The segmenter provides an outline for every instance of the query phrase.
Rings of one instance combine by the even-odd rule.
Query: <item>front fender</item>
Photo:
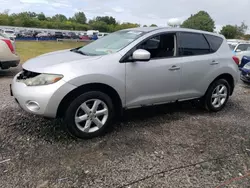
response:
[[[99,74],[93,74],[89,75],[86,75],[80,76],[69,81],[67,82],[77,87],[83,86],[83,85],[96,83],[103,84],[107,85],[113,88],[118,94],[119,95],[123,106],[125,105],[125,76],[122,76],[124,79],[111,76],[107,75]]]

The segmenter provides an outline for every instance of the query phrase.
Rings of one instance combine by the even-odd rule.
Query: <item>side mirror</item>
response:
[[[241,52],[241,50],[240,49],[236,49],[235,53],[236,52]]]
[[[149,61],[151,56],[150,52],[146,51],[148,50],[141,49],[137,49],[139,50],[134,51],[132,57],[133,60],[136,61]]]

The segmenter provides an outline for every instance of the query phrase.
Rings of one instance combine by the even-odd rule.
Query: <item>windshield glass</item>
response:
[[[145,34],[145,32],[130,30],[123,30],[107,35],[107,36],[97,40],[79,49],[78,50],[83,52],[84,54],[89,55],[105,55],[114,53],[122,49],[132,42],[139,38],[140,37]]]

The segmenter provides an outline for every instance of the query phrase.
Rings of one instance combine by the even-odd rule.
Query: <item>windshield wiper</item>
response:
[[[87,54],[77,49],[73,49],[69,51],[74,52],[82,55],[86,55],[87,57]]]

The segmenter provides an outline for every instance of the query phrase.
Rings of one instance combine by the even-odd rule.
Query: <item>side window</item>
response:
[[[212,51],[212,52],[216,52],[220,47],[223,41],[223,38],[211,35],[205,34],[205,36],[207,40],[209,43],[210,47]]]
[[[210,48],[206,40],[202,34],[197,33],[193,33],[183,32],[184,33],[180,33],[179,44],[179,52],[181,56],[189,56],[198,55],[209,54],[210,52]]]
[[[250,51],[250,44],[247,44],[247,48],[246,51]]]
[[[160,58],[164,58],[176,56],[176,35],[172,33],[170,34],[164,34],[153,37],[144,42],[137,47],[137,49],[144,49],[150,52],[151,54],[151,59]]]
[[[238,49],[242,51],[246,51],[247,49],[247,45],[245,44],[239,44],[236,50]]]

